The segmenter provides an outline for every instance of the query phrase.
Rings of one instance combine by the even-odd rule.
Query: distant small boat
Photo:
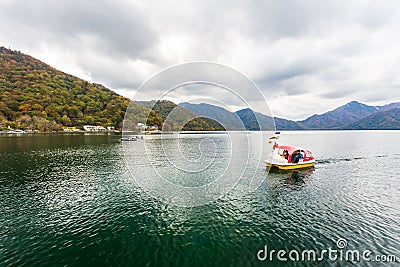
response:
[[[315,163],[315,159],[311,151],[303,149],[297,146],[279,145],[276,140],[279,139],[280,132],[277,132],[276,135],[270,138],[269,143],[274,143],[273,147],[273,151],[267,156],[266,163],[266,167],[274,167],[283,170],[290,170],[313,167]]]
[[[132,141],[143,140],[143,136],[135,136],[133,137],[125,137],[121,138],[121,141]]]

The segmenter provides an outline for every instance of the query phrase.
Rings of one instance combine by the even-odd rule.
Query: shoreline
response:
[[[146,132],[146,133],[130,131],[129,132],[117,131],[103,131],[99,132],[83,131],[63,132],[65,131],[51,132],[16,132],[12,133],[8,132],[0,132],[0,136],[19,136],[30,135],[28,136],[37,135],[53,135],[57,134],[68,135],[78,135],[82,134],[91,135],[96,135],[109,134],[113,133],[119,135],[150,135],[173,134],[213,134],[220,133],[218,134],[233,132],[241,133],[272,132],[276,131],[285,132],[295,132],[299,133],[304,132],[363,132],[385,132],[389,131],[391,132],[400,131],[400,129],[347,129],[349,130],[341,129],[309,129],[305,130],[261,130],[263,131],[248,130],[244,131],[240,130],[218,131],[209,131],[205,130],[193,131],[178,131],[174,132],[170,131],[151,133]]]

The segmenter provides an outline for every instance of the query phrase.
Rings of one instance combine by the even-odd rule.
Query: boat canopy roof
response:
[[[283,146],[279,146],[277,147],[278,149],[287,150],[289,154],[292,154],[294,151],[299,150],[308,151],[306,150],[305,150],[299,147],[295,146],[281,145]]]

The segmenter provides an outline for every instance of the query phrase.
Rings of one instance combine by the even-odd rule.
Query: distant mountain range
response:
[[[155,101],[154,99],[150,101],[137,101],[136,103],[146,108],[151,109],[162,118],[162,123],[158,124],[159,128],[165,131],[183,130],[190,131],[202,130],[205,131],[207,130],[212,131],[218,130],[219,131],[223,131],[226,129],[220,124],[211,118],[207,116],[200,116],[196,113],[189,110],[170,101],[166,100]]]
[[[212,119],[218,122],[223,125],[229,130],[245,130],[247,129],[239,116],[235,113],[227,110],[221,107],[209,104],[204,103],[198,104],[193,104],[185,102],[178,105],[192,112],[201,116],[207,117]]]
[[[384,129],[389,130],[400,130],[400,107],[394,107],[396,108],[386,109],[372,114],[353,123],[342,128],[342,129],[361,130],[366,130],[364,129],[373,130],[380,130]]]
[[[314,115],[304,120],[294,121],[270,116],[247,109],[231,112],[221,107],[204,103],[200,104],[184,103],[177,105],[170,101],[132,101],[99,84],[91,83],[60,71],[30,56],[20,52],[0,47],[0,130],[7,127],[37,129],[41,131],[52,131],[59,130],[66,126],[74,126],[81,127],[86,124],[113,126],[120,129],[127,109],[129,109],[129,118],[132,123],[132,129],[139,122],[157,126],[165,130],[272,130],[275,126],[279,130],[315,130],[354,129],[358,130],[367,129],[400,129],[400,103],[393,103],[382,106],[370,106],[354,101],[328,112],[318,115]]]
[[[307,128],[312,129],[331,129],[343,127],[350,124],[355,122],[372,114],[376,112],[378,108],[370,106],[354,101],[346,104],[333,110],[320,115],[316,114],[306,119],[298,122]]]
[[[294,121],[275,117],[275,118],[247,109],[240,110],[236,112],[230,112],[222,108],[207,104],[196,104],[184,103],[178,104],[202,116],[211,118],[222,124],[226,128],[230,130],[234,130],[238,128],[238,121],[243,123],[246,130],[267,130],[273,128],[273,121],[278,130],[338,130],[355,129],[359,130],[368,129],[400,129],[400,115],[399,117],[400,102],[390,104],[382,106],[371,106],[360,103],[356,101],[352,101],[331,111],[318,115],[316,114],[304,120],[298,121]]]
[[[307,129],[361,129],[359,130],[368,129],[400,129],[400,118],[398,115],[398,108],[400,108],[400,102],[390,104],[382,106],[370,106],[356,101],[352,101],[331,111],[329,111],[320,115],[314,115],[302,121],[298,121]]]

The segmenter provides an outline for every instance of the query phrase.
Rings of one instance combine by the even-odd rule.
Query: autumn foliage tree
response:
[[[37,122],[36,126],[41,130],[57,128],[64,126],[82,126],[86,124],[93,124],[121,128],[124,116],[129,100],[99,84],[91,83],[57,70],[46,64],[32,57],[0,46],[0,118],[8,125],[19,125],[15,122],[21,122],[20,125],[26,126],[27,115],[31,118],[35,117]],[[139,113],[145,113],[149,110],[138,105]],[[144,123],[147,117],[134,118]],[[53,126],[47,126],[49,122]]]

